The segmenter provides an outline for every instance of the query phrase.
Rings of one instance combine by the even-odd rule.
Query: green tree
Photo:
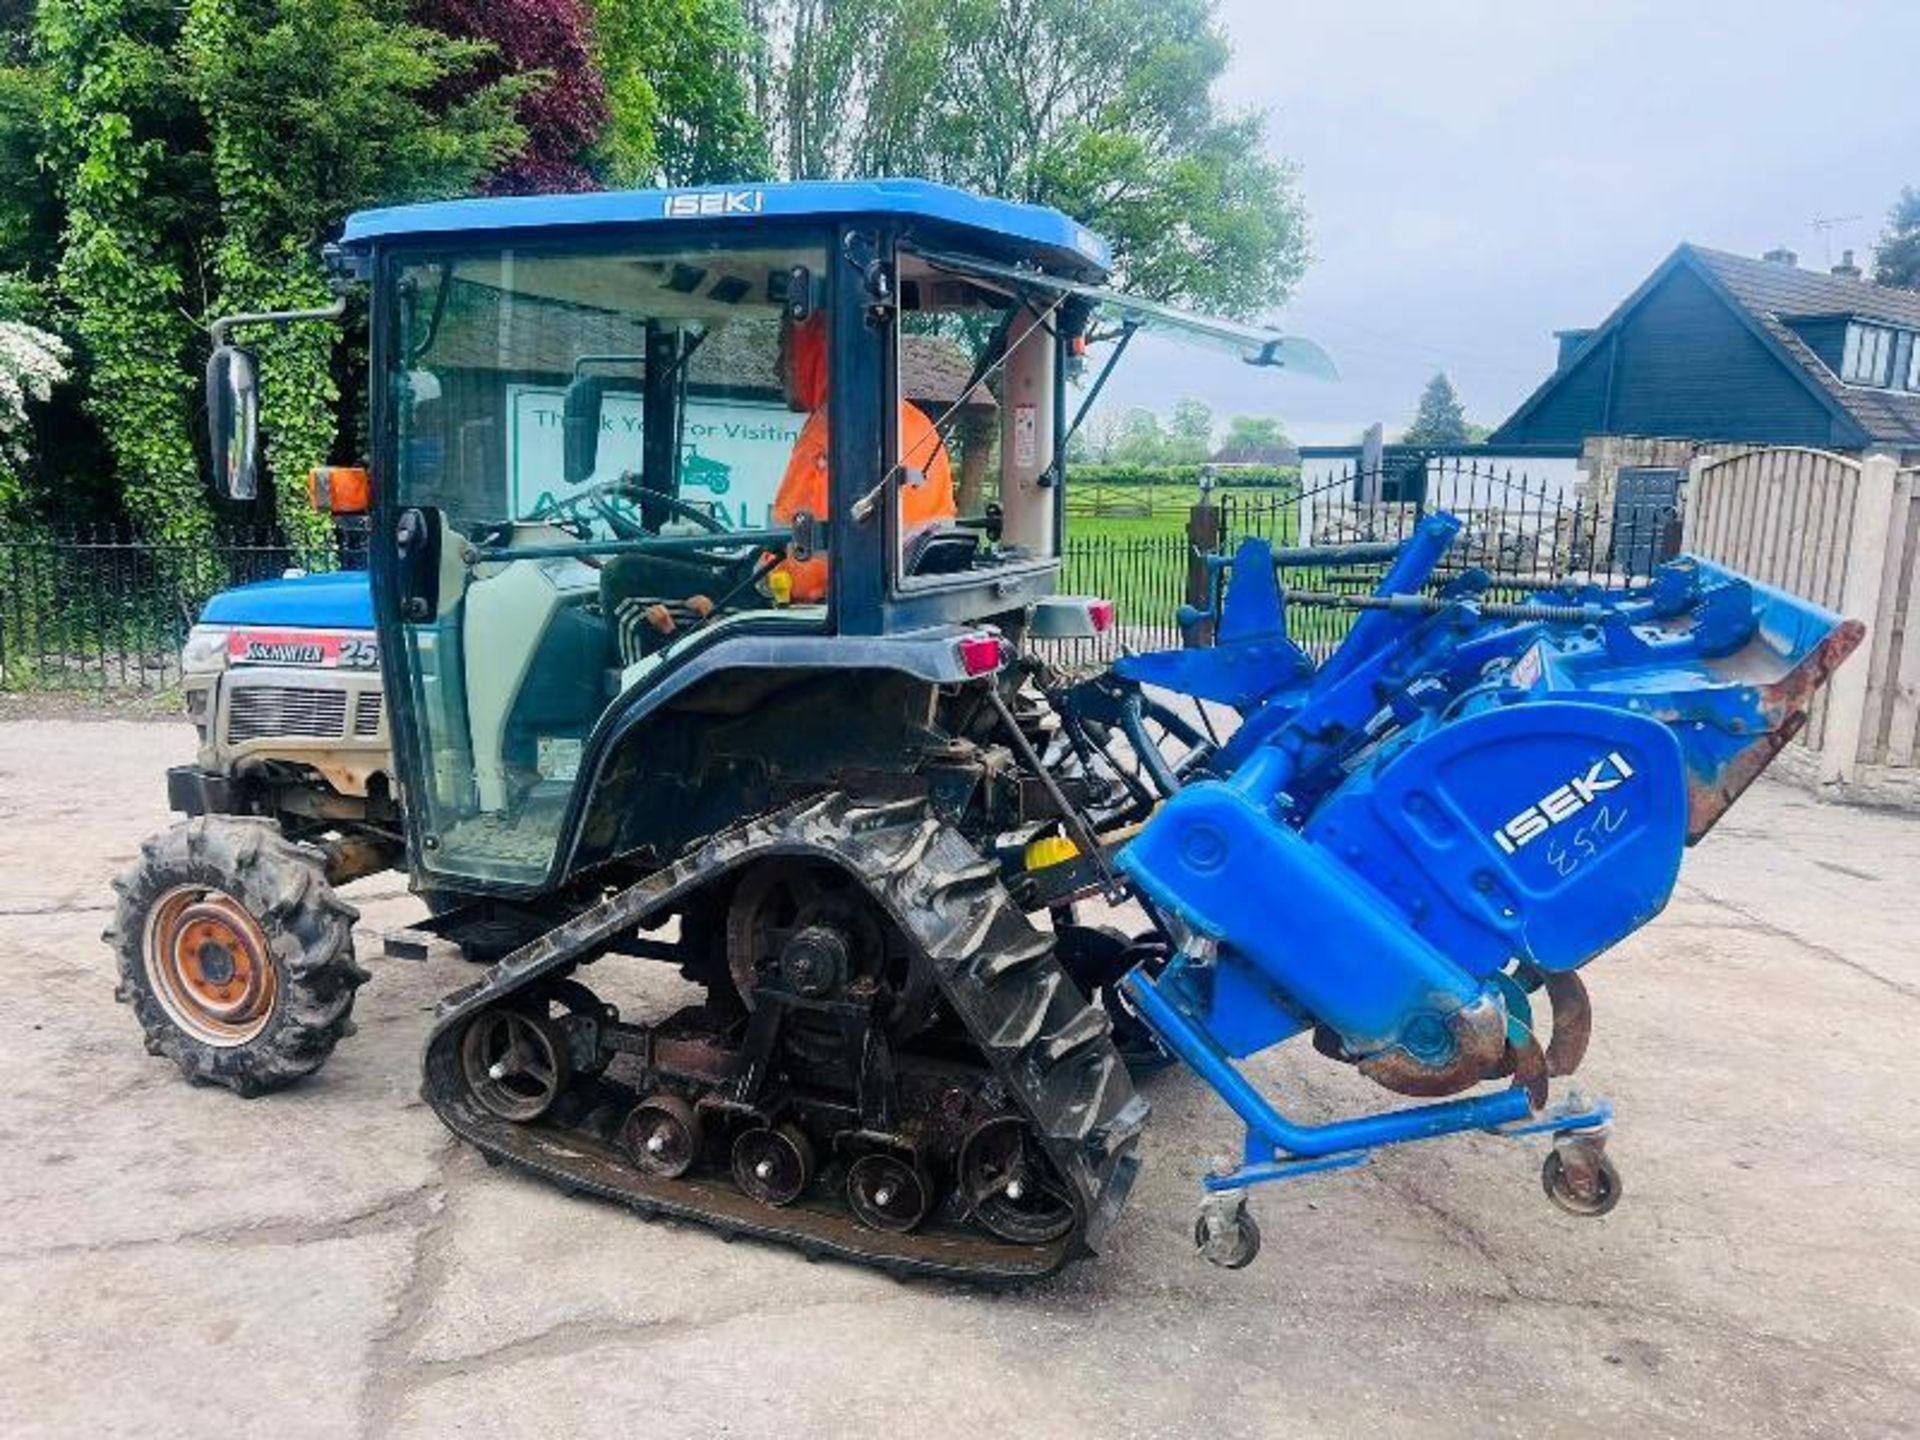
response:
[[[1211,408],[1201,401],[1184,397],[1175,404],[1169,422],[1165,461],[1172,464],[1197,464],[1209,459],[1213,448],[1213,417]]]
[[[1080,463],[1107,463],[1112,460],[1114,447],[1121,435],[1123,428],[1123,414],[1110,408],[1095,410],[1069,441],[1069,460]]]
[[[1433,445],[1461,444],[1468,440],[1468,428],[1463,405],[1445,372],[1438,372],[1428,383],[1423,391],[1414,422],[1402,437],[1403,443]]]
[[[1885,228],[1876,245],[1874,260],[1874,279],[1876,283],[1920,290],[1920,189],[1906,186],[1888,216]]]
[[[761,47],[738,0],[593,0],[597,56],[605,82],[610,121],[594,161],[599,177],[615,187],[696,184],[762,178],[771,172],[766,130],[754,108],[749,78]]]
[[[520,147],[523,136],[513,112],[527,82],[520,78],[486,85],[436,110],[435,92],[487,56],[487,46],[407,22],[396,7],[377,0],[189,0],[181,48],[189,83],[207,122],[218,201],[218,240],[213,250],[217,311],[232,312],[323,307],[330,296],[318,251],[350,211],[370,203],[445,197],[464,193]],[[282,530],[317,542],[330,527],[303,502],[306,471],[331,458],[337,427],[333,358],[339,332],[332,326],[262,327],[244,338],[261,353],[263,434]]]
[[[202,552],[213,522],[195,446],[204,322],[217,312],[316,306],[328,298],[317,249],[349,210],[365,203],[461,194],[520,145],[511,110],[526,80],[454,87],[489,50],[409,22],[402,0],[41,0],[35,32],[47,97],[42,160],[62,209],[57,287],[87,362],[86,405],[108,444],[127,517],[184,562]],[[309,327],[248,335],[263,352],[263,423],[284,526],[297,531],[307,524],[305,504],[285,504],[334,443],[333,331]]]
[[[59,199],[52,174],[39,162],[47,140],[46,122],[51,107],[50,76],[33,52],[32,6],[16,2],[0,7],[0,272],[18,279],[48,279],[48,258],[56,253],[60,226]],[[25,298],[16,289],[10,299],[17,304]]]
[[[1223,443],[1213,458],[1230,463],[1282,463],[1292,448],[1282,421],[1275,417],[1242,415],[1231,417]]]
[[[1119,417],[1106,448],[1104,459],[1116,464],[1137,465],[1159,465],[1167,460],[1169,440],[1159,418],[1154,412],[1141,408],[1130,408]]]
[[[787,37],[762,91],[781,169],[793,177],[914,173],[1017,200],[1056,205],[1112,242],[1121,283],[1151,296],[1249,315],[1284,300],[1308,262],[1306,219],[1290,168],[1266,156],[1264,115],[1228,110],[1214,94],[1232,53],[1209,0],[762,0],[757,10],[765,32]]]
[[[37,13],[37,39],[48,71],[47,162],[56,176],[65,214],[58,265],[58,283],[89,361],[88,407],[107,438],[129,517],[203,582],[211,578],[207,565],[194,563],[210,533],[211,518],[192,444],[197,328],[188,317],[200,308],[197,236],[205,234],[211,187],[204,130],[175,58],[182,13],[164,0],[44,0]]]

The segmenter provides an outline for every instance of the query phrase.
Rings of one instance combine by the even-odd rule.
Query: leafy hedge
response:
[[[1298,467],[1263,466],[1210,467],[1202,465],[1151,466],[1115,464],[1072,464],[1068,471],[1070,483],[1076,486],[1143,486],[1173,488],[1187,487],[1197,491],[1205,471],[1214,468],[1213,482],[1216,488],[1269,488],[1298,484],[1300,473]]]
[[[60,316],[81,342],[86,407],[111,452],[126,516],[174,564],[208,544],[215,518],[203,482],[198,443],[205,320],[218,313],[323,306],[329,297],[318,246],[349,209],[377,198],[460,195],[520,149],[526,134],[513,115],[527,82],[493,81],[450,101],[440,93],[493,53],[490,45],[407,22],[387,0],[43,0],[34,15],[35,53],[46,70],[45,159],[64,216],[55,271]],[[323,539],[326,528],[304,503],[305,471],[328,458],[339,422],[332,363],[337,331],[308,325],[242,336],[262,352],[262,425],[280,524],[297,540]],[[213,570],[189,559],[197,585],[214,583]]]
[[[59,183],[67,217],[57,278],[90,365],[88,409],[102,427],[120,475],[126,511],[143,532],[183,547],[188,554],[211,533],[193,441],[194,371],[188,360],[196,337],[182,254],[170,229],[184,196],[204,189],[204,168],[182,164],[176,140],[196,119],[179,86],[172,51],[181,24],[178,11],[139,0],[45,0],[38,12],[38,43],[53,80],[46,124],[48,162]]]

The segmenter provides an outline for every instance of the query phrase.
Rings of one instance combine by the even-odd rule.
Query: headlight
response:
[[[224,669],[227,663],[229,628],[224,626],[196,625],[191,630],[182,647],[180,660],[182,672],[186,674],[216,673]]]

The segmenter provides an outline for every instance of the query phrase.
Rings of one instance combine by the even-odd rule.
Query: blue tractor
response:
[[[1089,333],[1181,332],[1266,366],[1325,372],[1316,347],[1272,332],[1179,314],[1107,289],[1108,247],[1062,214],[905,180],[470,200],[355,215],[332,258],[341,285],[365,286],[371,331],[371,589],[391,771],[390,812],[303,827],[242,797],[213,769],[175,777],[189,820],[154,841],[121,883],[113,943],[150,1045],[196,1077],[256,1093],[316,1068],[343,1032],[360,971],[330,878],[350,841],[384,841],[435,909],[428,927],[489,967],[441,1003],[423,1052],[424,1095],[446,1126],[497,1162],[634,1208],[898,1270],[1004,1282],[1045,1274],[1100,1245],[1126,1200],[1148,1111],[1125,1062],[1152,1054],[1189,1066],[1246,1124],[1245,1154],[1208,1177],[1195,1238],[1210,1260],[1243,1265],[1257,1246],[1246,1190],[1362,1161],[1376,1147],[1470,1130],[1554,1136],[1544,1184],[1567,1210],[1602,1214],[1618,1197],[1601,1103],[1548,1093],[1582,1058],[1589,1018],[1579,968],[1661,910],[1683,855],[1784,744],[1860,627],[1690,558],[1631,588],[1574,582],[1500,600],[1485,573],[1447,561],[1456,522],[1430,515],[1403,545],[1283,551],[1252,541],[1215,566],[1214,647],[1132,656],[1093,676],[1049,664],[1047,642],[1111,623],[1105,603],[1058,594],[1076,374]],[[819,336],[825,387],[807,420],[823,503],[741,530],[683,492],[690,414],[789,413],[801,329]],[[1412,1103],[1317,1126],[1290,1118],[1235,1062],[1296,1036]],[[902,354],[929,334],[974,344],[963,396],[991,394],[998,435],[952,465],[907,438],[952,428],[906,410]],[[247,352],[222,343],[209,366],[217,480],[231,495],[252,493],[256,374]],[[1346,641],[1318,665],[1289,638],[1288,611],[1307,604],[1355,611]],[[691,985],[675,1004],[613,1005],[619,968],[665,964]],[[922,488],[984,462],[993,508],[941,510]],[[742,494],[788,493],[779,454],[727,461]],[[1377,568],[1373,594],[1322,594],[1294,581],[1345,563]],[[530,426],[528,395],[558,396],[555,426]],[[1096,902],[1138,903],[1128,934]]]

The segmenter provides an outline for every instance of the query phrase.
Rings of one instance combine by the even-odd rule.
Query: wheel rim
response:
[[[469,1026],[462,1043],[463,1070],[471,1092],[485,1108],[504,1119],[519,1122],[534,1120],[552,1105],[564,1083],[561,1049],[549,1026],[530,1016],[503,1010],[480,1014]]]
[[[691,1169],[700,1149],[698,1117],[686,1101],[675,1095],[653,1096],[635,1106],[623,1123],[621,1135],[622,1144],[638,1168],[647,1173],[664,1178],[679,1178]]]
[[[732,1154],[732,1169],[736,1182],[744,1193],[763,1204],[778,1207],[792,1203],[804,1190],[811,1177],[812,1167],[811,1147],[804,1134],[784,1124],[776,1129],[761,1128],[747,1131],[736,1140]]]
[[[235,897],[210,887],[182,886],[164,893],[150,911],[143,939],[143,957],[153,993],[172,1022],[201,1043],[220,1048],[240,1047],[258,1036],[270,1021],[279,992],[279,979],[262,926]]]
[[[1076,1220],[1072,1200],[1023,1118],[1004,1114],[981,1122],[963,1142],[958,1160],[961,1190],[980,1223],[997,1237],[1016,1243],[1044,1244],[1068,1234]]]
[[[916,1168],[893,1156],[873,1153],[854,1162],[848,1171],[847,1196],[850,1208],[862,1223],[873,1229],[898,1233],[912,1230],[922,1221],[929,1207],[930,1187]]]

